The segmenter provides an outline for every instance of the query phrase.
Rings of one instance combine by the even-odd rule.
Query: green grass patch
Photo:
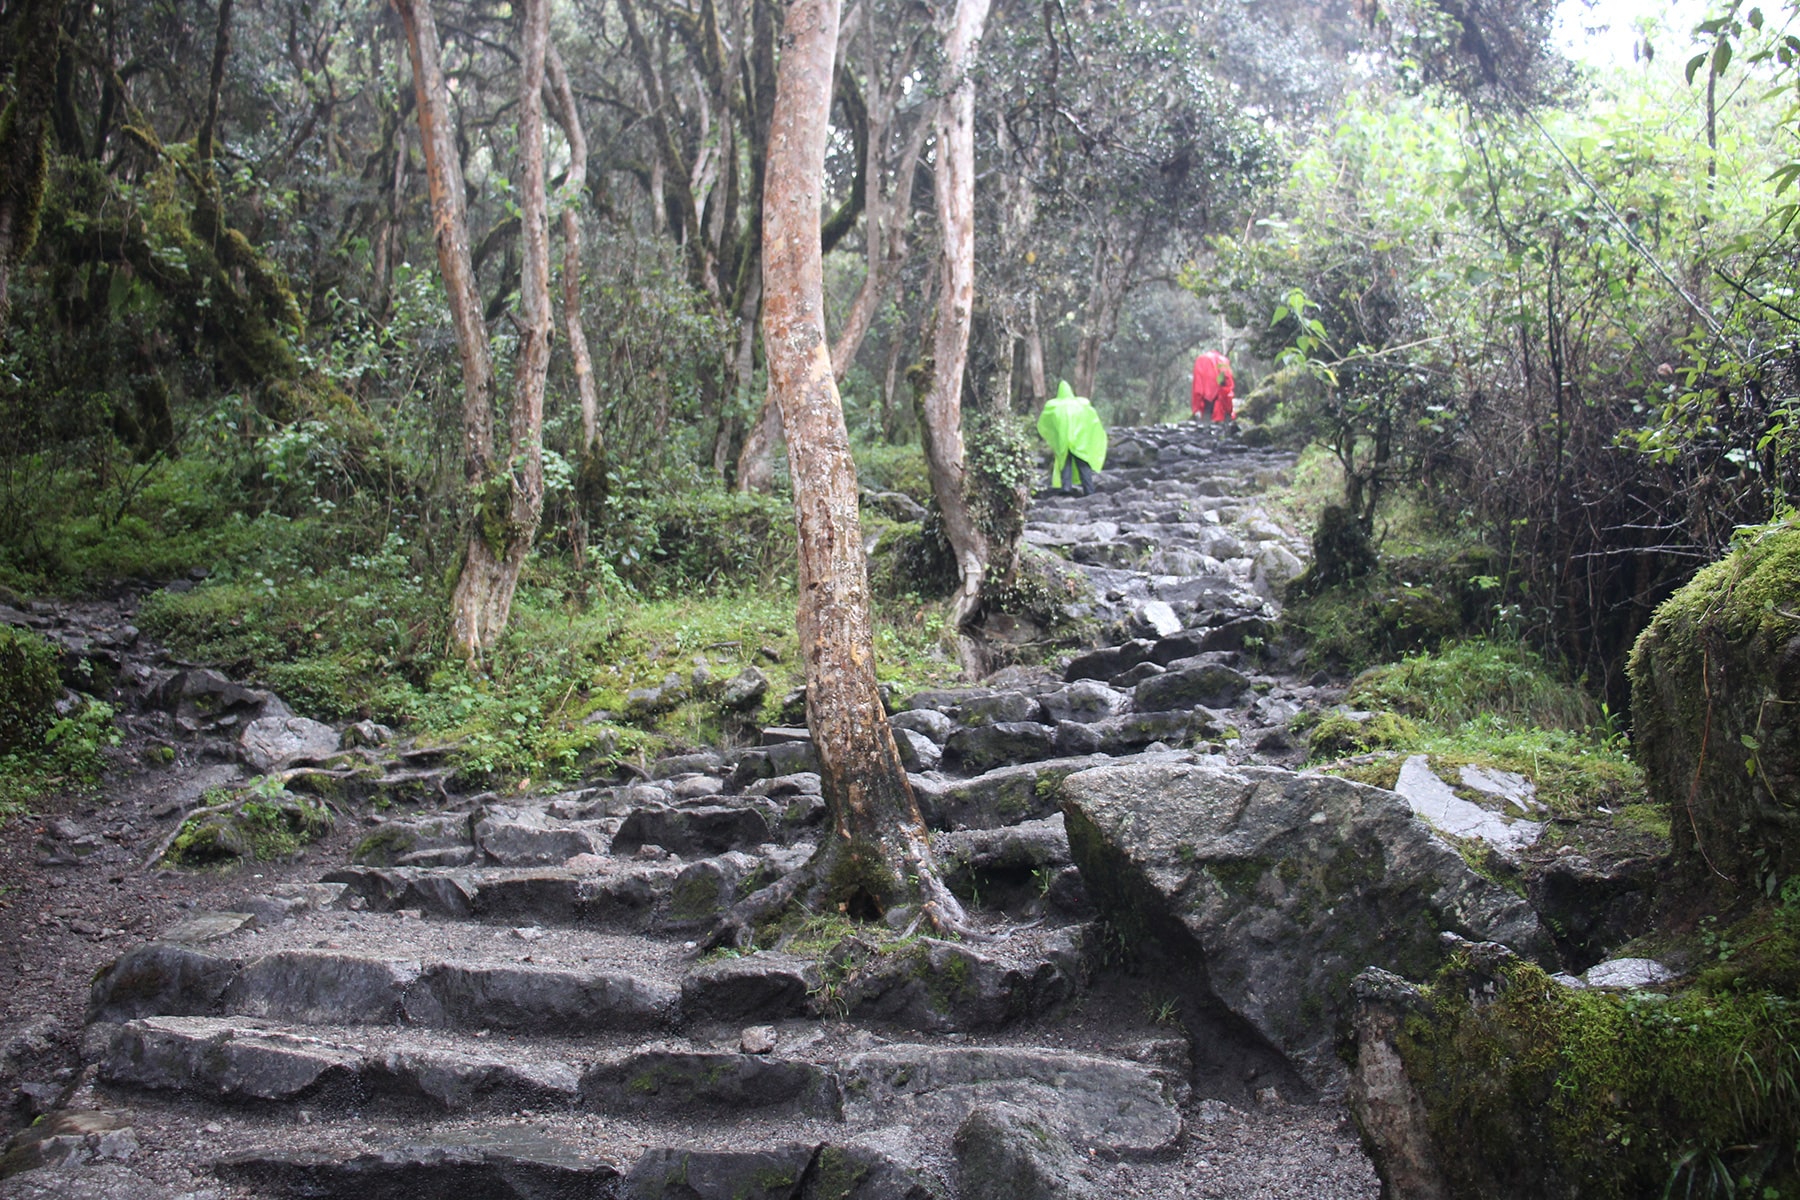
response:
[[[1503,718],[1511,724],[1558,730],[1585,731],[1600,722],[1602,713],[1588,693],[1558,677],[1537,653],[1513,641],[1474,638],[1443,645],[1434,653],[1410,655],[1398,663],[1371,668],[1352,682],[1344,701],[1353,708],[1387,711],[1416,719],[1441,728],[1456,727],[1486,716]]]

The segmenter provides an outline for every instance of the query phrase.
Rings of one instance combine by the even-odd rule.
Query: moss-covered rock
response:
[[[41,747],[43,737],[54,718],[53,704],[62,694],[55,649],[47,642],[33,633],[0,624],[0,754]]]
[[[1661,606],[1633,650],[1630,665],[1636,747],[1652,796],[1670,810],[1675,868],[1691,885],[1713,891],[1764,892],[1770,883],[1800,872],[1800,527],[1790,524],[1770,529],[1703,571]]]
[[[1464,945],[1426,987],[1411,989],[1378,971],[1360,977],[1352,1107],[1390,1188],[1412,1180],[1410,1195],[1607,1199],[1667,1195],[1788,1196],[1797,1183],[1795,1147],[1800,1128],[1800,1008],[1771,992],[1692,989],[1671,994],[1568,988],[1497,946]]]

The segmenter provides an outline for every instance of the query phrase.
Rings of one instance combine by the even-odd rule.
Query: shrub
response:
[[[1597,723],[1601,714],[1593,699],[1579,688],[1559,679],[1539,655],[1516,642],[1476,638],[1441,646],[1435,654],[1414,654],[1398,663],[1370,669],[1353,681],[1345,699],[1352,707],[1388,710],[1449,728],[1485,715],[1501,716],[1516,724],[1552,729],[1585,730]]]
[[[58,672],[56,651],[47,641],[31,632],[0,624],[0,753],[38,750],[55,717],[53,705],[63,692]]]

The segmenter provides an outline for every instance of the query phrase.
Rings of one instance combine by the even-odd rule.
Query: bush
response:
[[[0,754],[42,749],[44,737],[55,718],[54,703],[63,694],[54,647],[36,634],[0,624]]]

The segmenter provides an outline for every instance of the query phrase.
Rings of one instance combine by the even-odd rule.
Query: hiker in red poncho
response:
[[[1192,411],[1194,418],[1199,419],[1206,415],[1215,423],[1229,422],[1235,418],[1234,392],[1234,379],[1228,359],[1220,352],[1209,350],[1198,355],[1194,363],[1192,389]]]

